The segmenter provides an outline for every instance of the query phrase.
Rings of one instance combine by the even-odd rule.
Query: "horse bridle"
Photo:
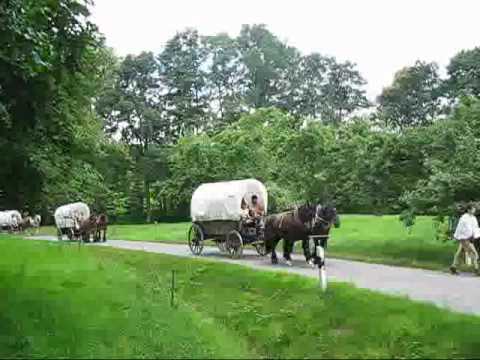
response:
[[[318,215],[319,210],[320,210],[323,208],[322,205],[317,205],[315,210],[314,225],[318,223],[316,222],[321,222],[328,225],[332,225],[334,223],[333,219],[332,221],[329,221]]]

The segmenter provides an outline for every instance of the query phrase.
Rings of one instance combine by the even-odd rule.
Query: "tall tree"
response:
[[[338,63],[335,58],[323,56],[317,53],[300,57],[294,62],[288,72],[289,76],[287,82],[283,108],[296,115],[319,119],[327,123],[337,124],[356,110],[366,107],[370,104],[365,95],[364,86],[366,82],[352,63]]]
[[[326,63],[327,67],[326,81],[322,90],[324,101],[324,106],[321,112],[322,119],[326,122],[332,122],[336,124],[342,122],[345,118],[356,110],[368,107],[369,103],[365,95],[365,91],[364,86],[366,82],[356,68],[355,64],[351,62],[338,63],[334,58],[328,58]]]
[[[91,110],[92,100],[101,77],[98,67],[103,49],[102,40],[95,26],[89,19],[89,1],[79,0],[9,0],[0,3],[0,179],[0,192],[3,196],[0,207],[35,208],[53,206],[64,200],[78,197],[86,192],[93,193],[102,190],[101,178],[93,166],[92,156],[99,150],[100,136],[98,124]]]
[[[451,60],[447,68],[448,78],[446,81],[447,90],[449,97],[456,99],[463,95],[468,96],[473,96],[480,97],[480,47],[475,48],[470,50],[463,50],[454,56]]]
[[[190,133],[198,133],[207,127],[208,113],[208,93],[206,89],[206,74],[204,68],[206,52],[201,43],[201,38],[196,30],[188,30],[178,33],[168,41],[165,48],[158,57],[165,101],[165,107],[169,128],[172,132],[171,137],[178,138]]]
[[[227,124],[236,120],[245,109],[244,92],[245,94],[244,84],[245,68],[241,61],[241,55],[237,45],[237,42],[226,34],[217,34],[219,35],[203,37],[203,45],[206,49],[206,63],[208,67],[206,76],[211,110],[214,118],[220,120],[213,123]]]
[[[106,88],[96,103],[96,109],[105,121],[105,129],[107,133],[120,135],[122,140],[131,147],[133,156],[135,160],[135,167],[133,171],[138,174],[143,174],[143,198],[137,194],[133,196],[142,199],[145,203],[145,211],[149,222],[151,217],[150,194],[150,185],[151,181],[140,165],[143,159],[148,153],[153,145],[163,145],[166,141],[169,130],[164,120],[162,99],[160,94],[157,62],[153,53],[142,53],[137,56],[129,55],[123,60],[118,69],[116,81]]]
[[[242,60],[247,70],[245,79],[247,88],[246,98],[250,107],[257,108],[273,106],[277,104],[284,89],[285,79],[293,59],[297,55],[298,51],[282,42],[263,25],[244,25],[238,38],[238,42],[242,56]]]
[[[435,118],[441,111],[441,81],[438,72],[438,68],[437,64],[418,61],[412,66],[403,68],[396,73],[392,85],[383,89],[382,93],[377,99],[379,116],[387,125],[397,129],[403,129],[409,127],[426,125],[432,123]]]

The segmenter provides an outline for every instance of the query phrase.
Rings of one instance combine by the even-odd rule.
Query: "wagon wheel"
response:
[[[243,250],[243,240],[241,235],[238,231],[234,230],[227,234],[226,245],[227,252],[229,253],[232,258],[238,258],[242,256]]]
[[[203,249],[204,234],[200,226],[196,224],[192,224],[188,233],[188,244],[191,251],[194,255],[200,255]]]
[[[221,253],[226,253],[227,251],[226,245],[225,241],[217,241],[217,245],[219,250],[220,250]]]
[[[264,241],[259,243],[255,243],[254,245],[256,250],[259,255],[263,257],[263,255],[264,257],[267,253]]]

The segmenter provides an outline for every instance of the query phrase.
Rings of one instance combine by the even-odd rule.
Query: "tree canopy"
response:
[[[403,129],[407,127],[427,125],[432,123],[440,113],[441,81],[438,72],[438,66],[434,63],[428,63],[417,61],[413,66],[403,68],[396,73],[392,85],[384,89],[377,99],[379,106],[379,116],[386,125],[399,129]]]
[[[365,80],[354,63],[319,53],[305,54],[276,36],[264,25],[245,25],[236,37],[225,34],[204,36],[193,28],[176,33],[159,52],[145,52],[120,58],[105,46],[102,36],[89,17],[90,2],[86,0],[11,0],[0,4],[0,209],[17,208],[50,214],[54,207],[67,202],[81,200],[119,220],[150,220],[166,216],[187,216],[191,193],[203,182],[255,177],[266,183],[271,195],[271,210],[278,211],[307,200],[335,203],[340,211],[363,213],[422,213],[451,214],[457,203],[478,199],[480,116],[480,48],[464,50],[453,56],[443,78],[437,64],[419,61],[398,71],[391,85],[386,86],[374,104],[366,98]],[[360,115],[365,108],[372,113],[367,116]]]

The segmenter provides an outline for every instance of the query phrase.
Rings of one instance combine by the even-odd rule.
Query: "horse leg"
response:
[[[313,257],[310,251],[309,241],[308,239],[304,240],[306,239],[302,240],[302,245],[305,258],[308,264],[309,264],[312,266],[314,266],[313,261]]]
[[[103,230],[103,242],[106,242],[106,238],[107,228],[106,226]]]
[[[274,264],[278,264],[278,260],[277,255],[275,249],[277,245],[280,240],[279,238],[276,238],[272,240],[271,257],[271,263]]]
[[[293,250],[293,247],[295,242],[291,240],[288,240],[284,239],[283,246],[283,256],[286,261],[286,263],[288,266],[292,266],[292,263],[291,254]]]

